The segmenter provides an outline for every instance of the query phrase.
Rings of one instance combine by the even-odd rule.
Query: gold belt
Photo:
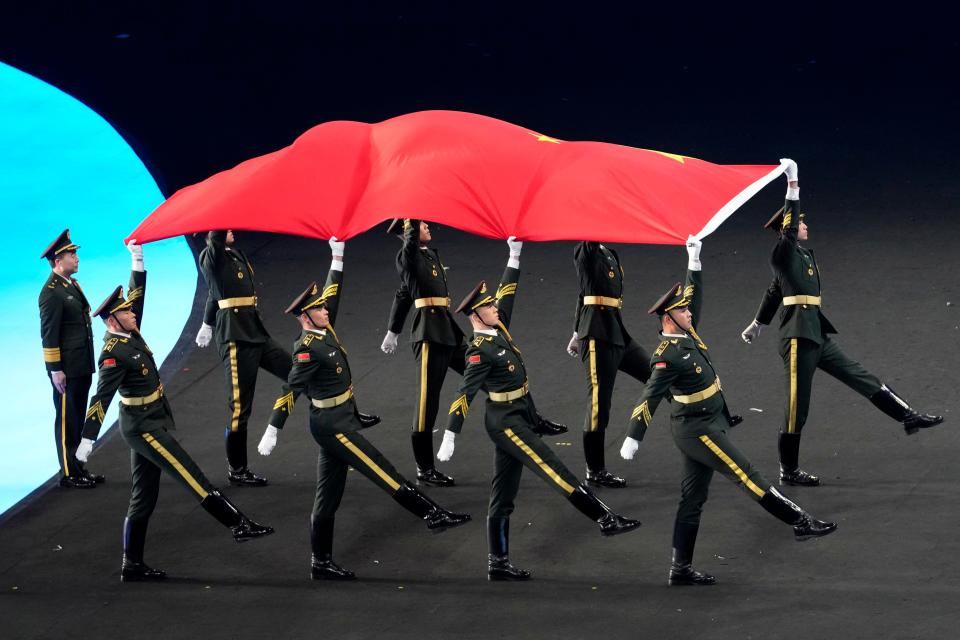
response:
[[[129,397],[120,396],[120,402],[125,405],[132,406],[142,406],[156,401],[163,396],[163,385],[161,384],[156,391],[146,396],[138,397],[133,396]]]
[[[219,300],[217,304],[220,309],[225,309],[237,307],[256,306],[257,302],[257,296],[250,296],[248,297],[244,297],[230,298]]]
[[[702,401],[709,398],[722,389],[719,378],[717,378],[710,386],[703,390],[689,395],[674,395],[673,399],[682,404],[690,404]]]
[[[622,298],[615,298],[603,296],[584,296],[583,301],[583,305],[597,305],[614,307],[618,308],[622,308],[623,304]]]
[[[782,302],[784,306],[801,305],[821,306],[821,296],[799,295],[791,296],[784,297]]]
[[[529,382],[525,381],[522,387],[508,392],[488,392],[489,399],[494,402],[508,402],[525,396],[529,391]]]
[[[446,297],[428,297],[426,298],[420,298],[415,300],[414,303],[416,308],[431,307],[450,307],[450,298]]]
[[[354,396],[352,386],[343,393],[335,397],[320,400],[316,399],[311,399],[313,406],[322,409],[335,407],[344,403]]]

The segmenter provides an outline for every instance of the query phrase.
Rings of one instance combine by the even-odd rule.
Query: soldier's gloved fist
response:
[[[456,433],[448,430],[444,432],[444,436],[440,447],[437,453],[437,459],[442,462],[450,461],[454,452]]]
[[[749,344],[761,334],[763,326],[754,319],[745,329],[741,334],[743,341]]]
[[[268,425],[257,447],[259,453],[264,456],[269,456],[277,445],[278,435],[279,429],[271,425]]]
[[[398,344],[398,334],[388,330],[388,331],[382,343],[381,348],[382,351],[387,354],[391,354],[395,352]]]
[[[793,160],[788,158],[782,158],[780,163],[786,163],[785,174],[788,182],[794,182],[798,181],[798,167],[797,163]]]
[[[573,334],[571,339],[566,348],[567,352],[571,357],[575,357],[579,355],[579,340],[578,333],[575,331]]]
[[[520,257],[523,244],[523,241],[516,240],[516,236],[510,236],[507,240],[508,245],[511,258],[512,257]]]
[[[210,344],[213,334],[213,326],[203,323],[196,337],[195,342],[199,347],[204,348]]]
[[[143,250],[142,246],[138,244],[136,239],[131,239],[127,246],[128,250],[131,254],[132,264],[132,270],[142,272],[144,269]]]
[[[334,236],[329,239],[328,243],[330,247],[333,257],[337,257],[342,258],[344,255],[345,242],[340,241]]]
[[[686,248],[688,255],[688,269],[692,271],[697,271],[701,270],[700,254],[702,246],[702,242],[698,239],[691,235],[689,235],[686,241]]]
[[[81,462],[87,462],[89,456],[93,449],[94,440],[86,438],[82,438],[80,443],[76,451],[75,457]]]
[[[639,441],[630,437],[626,437],[620,451],[621,457],[626,460],[631,460],[635,457],[640,445]]]

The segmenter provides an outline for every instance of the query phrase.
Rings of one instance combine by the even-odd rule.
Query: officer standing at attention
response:
[[[460,432],[474,396],[483,388],[488,394],[485,410],[485,425],[488,435],[495,444],[495,465],[487,522],[489,551],[488,560],[488,580],[528,580],[531,572],[514,567],[509,560],[509,520],[519,488],[523,466],[528,467],[573,504],[576,509],[599,524],[602,536],[613,536],[636,529],[642,523],[615,514],[572,474],[549,447],[543,443],[534,430],[537,423],[537,412],[531,395],[523,358],[508,329],[510,323],[519,275],[519,258],[523,243],[511,237],[507,241],[511,255],[495,296],[489,295],[485,282],[480,282],[455,310],[469,317],[475,333],[466,351],[467,364],[463,379],[449,413],[448,423],[438,455],[441,461],[448,461],[454,453],[456,434]]]
[[[138,320],[142,318],[146,279],[141,247],[132,239],[129,245],[133,263],[127,300],[118,286],[93,314],[102,318],[107,328],[99,361],[98,387],[87,412],[77,458],[85,462],[91,452],[114,394],[119,392],[121,405],[119,419],[121,435],[131,450],[132,490],[124,526],[121,581],[148,581],[165,579],[165,572],[145,565],[143,558],[148,521],[157,503],[161,471],[165,471],[178,481],[218,521],[231,529],[234,540],[241,542],[273,533],[273,528],[258,524],[245,516],[211,484],[170,432],[175,428],[172,411],[166,397],[152,353],[139,331]]]
[[[206,248],[199,255],[200,268],[209,289],[203,324],[196,338],[197,346],[207,347],[214,332],[228,387],[228,407],[231,413],[229,426],[225,430],[225,439],[229,482],[234,485],[255,487],[267,485],[267,479],[256,475],[248,468],[247,445],[247,426],[255,391],[258,371],[261,367],[285,382],[291,367],[290,355],[268,334],[258,310],[253,267],[244,253],[234,246],[234,233],[228,230],[208,232]],[[289,395],[285,387],[275,406],[282,406]]]
[[[310,399],[309,429],[319,447],[317,490],[311,520],[311,577],[315,580],[353,580],[354,573],[337,565],[331,557],[335,516],[344,492],[348,467],[353,467],[387,492],[407,510],[427,522],[428,529],[437,532],[467,523],[471,516],[447,511],[420,492],[395,470],[391,463],[358,432],[362,429],[379,423],[379,417],[360,414],[357,409],[347,353],[334,328],[341,298],[344,244],[331,237],[329,242],[333,257],[323,289],[312,283],[289,306],[285,312],[296,316],[303,331],[295,343],[291,370],[288,383],[295,398],[304,392]],[[275,448],[283,422],[275,413],[257,449],[263,455],[269,455]]]
[[[672,394],[671,429],[674,441],[682,455],[684,471],[681,487],[681,498],[674,525],[672,560],[668,585],[713,585],[716,581],[713,576],[692,569],[692,558],[703,507],[714,471],[720,472],[738,485],[772,515],[793,527],[796,540],[801,541],[830,534],[837,524],[816,520],[770,485],[728,437],[727,431],[743,419],[729,414],[718,375],[708,354],[708,349],[695,328],[700,323],[703,294],[700,257],[701,242],[690,235],[687,241],[688,267],[685,285],[676,284],[651,307],[648,313],[659,315],[661,322],[661,341],[651,359],[652,374],[632,415],[621,451],[623,459],[633,459],[661,400]]]
[[[860,364],[844,354],[830,335],[837,332],[821,311],[821,278],[813,251],[800,244],[808,239],[808,228],[799,205],[798,169],[795,161],[790,160],[787,169],[788,188],[785,204],[764,226],[778,232],[778,240],[772,251],[770,262],[774,277],[762,300],[754,320],[742,333],[743,340],[750,344],[772,320],[778,308],[782,307],[780,315],[780,354],[783,359],[787,385],[787,399],[784,423],[779,436],[780,480],[783,485],[816,486],[820,484],[820,478],[799,468],[799,450],[801,434],[809,409],[813,376],[817,368],[822,369],[868,399],[880,410],[903,425],[907,435],[942,423],[943,417],[918,413],[903,399]]]
[[[622,371],[642,382],[650,378],[649,353],[631,338],[623,322],[621,312],[624,283],[624,272],[616,252],[597,242],[581,242],[574,248],[574,260],[580,287],[576,305],[574,332],[566,350],[572,356],[580,356],[586,373],[587,403],[583,437],[583,446],[586,465],[586,481],[590,484],[611,488],[626,487],[626,481],[606,470],[604,443],[617,371]]]
[[[46,249],[41,256],[49,261],[51,272],[39,296],[39,304],[42,348],[46,369],[52,385],[55,411],[55,441],[61,473],[60,487],[91,488],[105,480],[103,476],[90,474],[74,455],[80,442],[83,419],[94,369],[94,358],[89,304],[78,282],[72,277],[79,269],[78,246],[71,241],[67,228]]]

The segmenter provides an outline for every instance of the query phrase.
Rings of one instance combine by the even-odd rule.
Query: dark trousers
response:
[[[611,404],[617,372],[622,371],[641,382],[646,382],[650,376],[650,354],[632,339],[625,347],[590,338],[580,340],[580,353],[586,374],[588,407],[585,418],[584,432],[605,431],[609,421]]]
[[[127,517],[132,520],[144,520],[149,518],[157,503],[161,472],[166,472],[181,484],[198,502],[203,500],[214,488],[204,474],[172,435],[165,428],[145,433],[123,433],[123,438],[131,449],[132,488]]]
[[[781,433],[800,434],[806,421],[809,409],[813,376],[818,367],[866,398],[870,398],[881,389],[882,384],[878,378],[869,372],[859,363],[851,359],[843,353],[835,340],[827,335],[820,346],[812,341],[800,338],[785,339],[781,341],[781,353],[784,363],[786,375],[787,397],[784,426]]]
[[[284,349],[273,338],[264,343],[228,342],[217,345],[222,362],[228,389],[228,408],[230,412],[230,422],[225,431],[226,446],[228,463],[232,469],[239,470],[247,466],[246,432],[255,392],[258,372],[261,368],[276,376],[285,382],[292,367],[292,358],[290,352]]]
[[[358,432],[312,435],[320,447],[317,470],[317,485],[313,510],[313,518],[333,518],[340,504],[344,492],[348,467],[352,467],[365,476],[392,496],[406,481],[386,458]]]
[[[462,376],[465,368],[465,345],[453,346],[422,341],[413,343],[413,348],[418,374],[417,402],[413,419],[413,431],[419,433],[432,432],[438,412],[440,395],[448,367]]]
[[[515,508],[515,499],[518,494],[522,472],[524,465],[543,479],[550,486],[566,498],[575,491],[580,481],[567,468],[551,449],[527,425],[518,425],[500,430],[487,432],[495,444],[494,471],[488,513],[489,517],[509,517]]]
[[[79,475],[82,466],[75,458],[76,450],[80,443],[82,429],[85,419],[86,406],[92,378],[91,374],[83,376],[71,376],[67,378],[65,393],[61,394],[53,385],[51,377],[51,384],[53,391],[53,401],[56,415],[55,419],[54,432],[59,465],[64,476]]]

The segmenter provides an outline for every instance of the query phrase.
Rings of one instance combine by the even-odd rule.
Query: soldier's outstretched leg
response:
[[[583,484],[581,483],[569,494],[568,498],[575,508],[599,525],[602,536],[613,536],[631,531],[641,526],[641,522],[637,520],[626,518],[615,513]]]
[[[223,525],[229,528],[235,541],[239,543],[269,535],[275,531],[272,527],[259,524],[246,516],[239,509],[217,490],[213,490],[201,502],[202,507]]]
[[[337,565],[332,559],[332,550],[334,523],[334,517],[326,517],[315,515],[311,517],[311,580],[356,580],[354,573]]]
[[[886,414],[904,425],[906,435],[914,435],[919,429],[932,427],[940,424],[944,420],[943,416],[920,413],[916,411],[902,398],[887,385],[883,384],[880,389],[870,399],[875,406]]]
[[[400,505],[427,523],[427,528],[435,533],[439,533],[451,528],[467,523],[472,517],[468,514],[461,514],[448,511],[436,503],[408,482],[404,481],[396,492],[393,497]]]
[[[149,567],[143,560],[146,535],[148,526],[148,519],[136,519],[126,518],[124,522],[123,541],[123,557],[121,571],[121,582],[155,581],[166,579],[166,572]]]
[[[759,502],[762,507],[777,518],[793,527],[796,540],[802,541],[827,535],[835,531],[837,527],[835,523],[822,521],[814,518],[800,507],[785,497],[771,486],[765,493]]]

